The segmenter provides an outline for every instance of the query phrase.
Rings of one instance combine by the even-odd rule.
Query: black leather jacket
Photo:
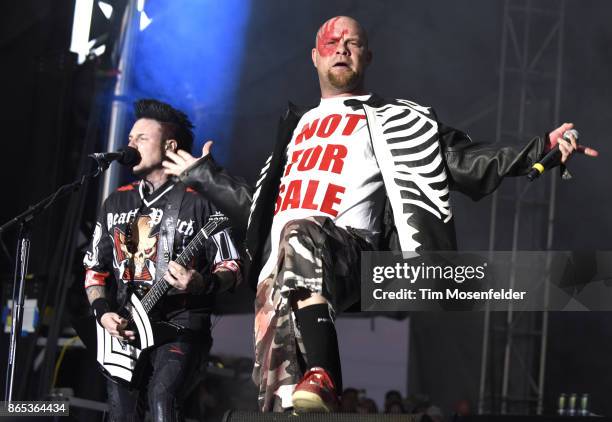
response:
[[[524,175],[542,155],[545,144],[544,137],[535,137],[523,149],[473,142],[467,134],[439,123],[433,109],[406,100],[384,99],[374,94],[366,101],[348,100],[346,104],[365,111],[374,151],[382,173],[387,195],[384,218],[384,230],[379,248],[386,250],[456,250],[456,236],[450,207],[448,190],[461,191],[476,201],[495,190],[504,177]],[[289,108],[280,120],[276,144],[254,187],[241,179],[230,175],[209,156],[200,159],[181,175],[181,181],[202,193],[232,220],[234,227],[246,229],[246,247],[252,262],[248,274],[249,283],[255,288],[260,271],[270,252],[269,238],[273,217],[274,206],[282,173],[286,163],[286,148],[301,117],[309,108],[301,108],[289,103]],[[411,192],[417,192],[417,197],[411,198]]]

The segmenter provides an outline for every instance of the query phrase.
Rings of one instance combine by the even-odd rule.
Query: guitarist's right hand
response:
[[[121,340],[135,340],[135,335],[134,331],[126,331],[125,328],[127,327],[128,321],[120,316],[116,313],[112,312],[105,312],[100,319],[101,325],[107,330],[110,335],[117,338]]]

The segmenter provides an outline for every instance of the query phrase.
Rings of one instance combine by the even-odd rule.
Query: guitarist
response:
[[[241,280],[240,259],[227,228],[208,238],[189,268],[169,259],[178,256],[190,241],[207,222],[219,214],[207,200],[172,177],[166,175],[161,164],[169,151],[191,150],[193,142],[192,124],[184,113],[167,104],[155,100],[143,99],[135,103],[136,120],[129,135],[129,146],[138,150],[143,159],[131,170],[140,180],[119,188],[107,198],[102,207],[84,262],[86,270],[85,287],[88,299],[99,322],[110,335],[125,341],[135,339],[135,332],[127,327],[128,321],[114,311],[132,293],[144,293],[162,276],[172,287],[149,314],[150,320],[170,322],[181,329],[177,338],[153,348],[146,356],[153,368],[148,383],[133,391],[108,379],[107,386],[111,421],[141,420],[144,416],[142,410],[147,401],[153,421],[173,421],[181,419],[180,410],[182,399],[180,390],[192,368],[211,347],[210,318],[214,293],[232,288]]]

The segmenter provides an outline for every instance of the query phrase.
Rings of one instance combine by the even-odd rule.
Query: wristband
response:
[[[106,313],[111,311],[109,301],[105,298],[96,298],[91,305],[92,308],[96,319],[100,324],[101,322],[101,317]]]
[[[215,268],[212,273],[214,274],[224,269],[232,272],[235,277],[235,281],[231,289],[232,289],[237,285],[242,283],[242,274],[241,267],[239,261],[233,260],[225,260],[227,261],[222,261],[216,264]]]

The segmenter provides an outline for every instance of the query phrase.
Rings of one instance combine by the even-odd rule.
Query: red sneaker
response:
[[[327,371],[320,367],[314,367],[307,371],[302,379],[297,385],[292,396],[294,411],[298,413],[303,412],[323,412],[328,413],[337,410],[339,402],[333,382]]]

